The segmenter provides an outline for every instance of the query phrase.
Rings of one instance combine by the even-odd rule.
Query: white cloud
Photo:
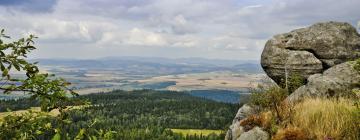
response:
[[[40,37],[38,41],[43,48],[37,53],[38,57],[56,57],[69,56],[81,58],[90,57],[97,57],[113,55],[140,55],[190,57],[196,56],[233,59],[258,59],[266,40],[275,34],[286,32],[296,28],[307,26],[316,22],[333,20],[349,22],[355,26],[360,26],[360,11],[358,7],[360,1],[354,0],[339,1],[335,0],[268,0],[264,1],[260,0],[209,0],[205,1],[195,0],[91,0],[84,1],[59,0],[55,3],[42,5],[41,10],[36,10],[36,5],[31,8],[37,13],[16,8],[12,8],[6,5],[0,6],[0,26],[13,36],[33,33]],[[81,51],[88,52],[79,54],[68,53]],[[61,47],[61,51],[52,49]]]
[[[162,46],[167,45],[167,41],[162,37],[162,35],[152,32],[144,30],[137,28],[133,28],[129,33],[129,35],[127,39],[123,41],[127,44],[131,45],[148,46]]]

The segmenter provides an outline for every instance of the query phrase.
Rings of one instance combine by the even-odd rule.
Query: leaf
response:
[[[3,72],[2,75],[4,77],[8,75],[8,69],[7,68],[3,68],[5,69],[1,71]]]
[[[3,64],[3,63],[0,62],[1,71],[4,71],[5,67]]]
[[[84,128],[81,128],[79,132],[75,138],[76,140],[80,140],[84,138],[84,135],[86,131]]]
[[[16,70],[20,71],[20,67],[18,63],[17,62],[13,62],[13,66],[14,66]]]
[[[23,59],[19,59],[18,62],[19,63],[23,65],[26,65],[28,63]]]
[[[51,140],[61,140],[61,135],[58,133],[56,133]]]
[[[96,140],[98,139],[94,136],[91,136],[91,138],[92,140]]]

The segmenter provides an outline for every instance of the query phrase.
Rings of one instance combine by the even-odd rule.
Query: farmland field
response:
[[[184,135],[186,136],[187,135],[200,135],[207,136],[211,134],[219,135],[224,133],[224,130],[216,130],[200,129],[171,129],[172,132]]]

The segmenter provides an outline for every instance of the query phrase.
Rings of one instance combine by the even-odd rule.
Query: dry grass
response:
[[[298,104],[294,107],[293,125],[297,127],[307,133],[313,138],[321,140],[326,139],[339,139],[359,140],[360,133],[358,123],[359,125],[359,119],[355,113],[359,113],[353,101],[348,99],[341,99],[337,100],[333,99],[307,99],[302,102]]]
[[[272,140],[309,140],[309,138],[305,132],[301,129],[296,127],[286,127],[288,128],[278,130],[278,132],[273,136]]]
[[[272,114],[269,110],[268,112],[262,112],[259,114],[251,115],[248,117],[240,121],[240,125],[244,127],[245,131],[246,131],[250,130],[256,126],[259,126],[266,129],[270,129],[270,128],[272,124],[273,115]]]

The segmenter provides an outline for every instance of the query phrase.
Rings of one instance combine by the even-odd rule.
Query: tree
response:
[[[4,28],[0,32],[0,71],[1,69],[0,90],[5,94],[11,94],[14,92],[23,92],[30,95],[30,98],[34,100],[39,100],[42,112],[35,113],[31,111],[19,115],[13,114],[0,119],[0,139],[7,139],[11,138],[16,139],[34,139],[34,138],[48,133],[59,133],[60,129],[52,128],[51,122],[55,120],[45,113],[55,109],[58,109],[60,113],[56,120],[59,121],[66,121],[66,115],[64,112],[68,103],[72,101],[71,96],[77,96],[79,95],[69,88],[70,83],[61,78],[58,78],[51,74],[40,72],[36,62],[33,63],[26,60],[27,54],[36,49],[33,40],[37,38],[35,35],[30,35],[26,38],[22,38],[14,42],[6,43],[5,40],[9,40],[11,38],[4,34]],[[15,77],[11,72],[16,71],[22,72],[25,75],[21,77]],[[60,136],[57,134],[53,137],[56,139]]]
[[[4,43],[3,39],[7,39],[11,37],[5,35],[3,30],[1,30],[0,35],[0,66],[2,74],[2,79],[1,77],[2,84],[0,88],[5,94],[10,94],[13,92],[23,92],[27,94],[30,94],[32,99],[38,99],[41,104],[41,110],[46,112],[50,111],[54,109],[60,109],[60,111],[66,107],[65,103],[69,101],[68,93],[74,96],[79,96],[68,87],[70,83],[61,78],[55,78],[54,75],[46,73],[40,73],[36,62],[32,63],[25,60],[30,52],[35,49],[33,39],[38,38],[31,34],[28,38],[22,38],[17,41],[10,43]],[[25,78],[14,78],[11,74],[12,69],[13,70],[25,72]]]

